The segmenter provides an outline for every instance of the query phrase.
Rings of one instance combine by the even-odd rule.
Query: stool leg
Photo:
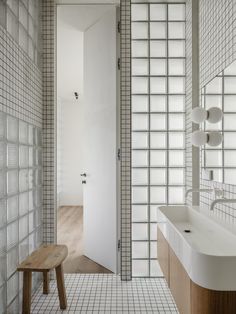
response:
[[[56,272],[56,274],[57,284],[58,292],[60,304],[60,308],[62,309],[66,309],[67,305],[66,293],[64,283],[64,276],[62,264],[55,268]]]
[[[24,271],[23,274],[23,295],[22,312],[24,314],[30,314],[31,304],[31,296],[32,278],[32,272],[30,271]]]
[[[49,273],[50,272],[46,271],[44,272],[43,273],[43,294],[48,294],[49,292]]]

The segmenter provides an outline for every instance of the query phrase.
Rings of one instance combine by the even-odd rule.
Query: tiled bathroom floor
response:
[[[140,278],[136,278],[128,282],[122,282],[118,276],[109,274],[68,274],[64,276],[67,294],[68,306],[67,311],[60,311],[57,290],[55,281],[51,281],[50,286],[50,295],[42,295],[42,287],[39,288],[32,298],[32,313],[115,313],[169,313],[178,313],[177,309],[166,283],[164,279],[160,278],[151,278],[144,279]]]

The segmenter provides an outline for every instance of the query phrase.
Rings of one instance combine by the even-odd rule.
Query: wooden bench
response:
[[[49,291],[49,271],[55,268],[56,274],[58,292],[59,296],[60,306],[61,309],[66,309],[67,305],[66,294],[64,283],[64,277],[62,263],[68,255],[68,248],[64,245],[43,245],[35,251],[24,261],[18,266],[17,270],[23,272],[23,293],[22,314],[29,314],[31,306],[31,296],[32,276],[32,272],[43,272],[43,293],[48,295]]]

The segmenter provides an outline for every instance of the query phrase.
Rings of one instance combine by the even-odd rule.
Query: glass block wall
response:
[[[133,277],[149,277],[162,275],[159,265],[156,260],[158,256],[156,225],[158,218],[156,214],[157,206],[161,204],[183,204],[185,188],[185,167],[184,163],[185,157],[185,3],[162,3],[155,1],[149,3],[132,1],[131,27],[132,47],[132,178],[132,271]]]
[[[40,17],[40,7],[41,9],[40,1],[30,0],[0,0],[0,25],[4,27],[12,37],[19,45],[30,57],[34,63],[39,64],[40,62],[40,50],[41,34],[39,25]]]
[[[17,265],[22,261],[37,247],[41,244],[42,227],[41,223],[42,203],[42,138],[40,129],[18,119],[0,112],[0,313],[5,313],[4,309],[14,301],[22,287],[22,276],[19,277],[16,271]],[[38,279],[38,275],[34,275],[34,281]]]

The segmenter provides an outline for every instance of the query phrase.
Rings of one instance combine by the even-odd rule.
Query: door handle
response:
[[[83,179],[82,184],[86,184],[86,180],[84,180]]]
[[[80,173],[80,176],[85,177],[87,176],[86,173],[82,173],[81,175]]]

